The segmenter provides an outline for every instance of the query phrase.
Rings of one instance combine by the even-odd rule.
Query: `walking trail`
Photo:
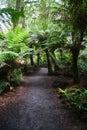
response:
[[[86,130],[87,126],[85,129],[80,123],[78,127],[77,120],[71,119],[71,115],[67,112],[70,110],[65,109],[58,98],[57,92],[56,91],[52,86],[53,81],[57,78],[53,76],[47,76],[47,69],[45,68],[41,68],[41,69],[37,71],[37,72],[30,76],[26,76],[22,79],[22,83],[20,87],[16,88],[16,90],[12,92],[9,92],[1,96],[0,97],[0,130]]]

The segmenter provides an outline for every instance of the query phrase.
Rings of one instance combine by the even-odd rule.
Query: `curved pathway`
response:
[[[79,130],[81,129],[77,129],[77,124],[72,125],[72,121],[66,120],[69,119],[70,114],[69,116],[66,109],[65,111],[62,105],[58,99],[57,93],[55,91],[51,86],[56,77],[52,76],[53,77],[47,76],[47,69],[45,68],[41,68],[39,71],[34,74],[30,76],[25,76],[22,81],[22,85],[15,90],[14,92],[10,92],[1,96],[0,97],[0,102],[1,100],[0,107],[0,130]],[[82,128],[82,130],[85,130],[85,128]]]

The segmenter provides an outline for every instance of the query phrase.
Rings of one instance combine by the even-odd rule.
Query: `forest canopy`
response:
[[[87,71],[87,35],[87,1],[81,0],[76,1],[76,0],[39,0],[6,0],[4,1],[0,0],[1,9],[0,10],[0,47],[1,45],[0,52],[0,62],[2,66],[2,62],[3,63],[7,64],[12,67],[12,70],[16,69],[12,63],[21,59],[27,65],[35,66],[39,66],[43,65],[48,67],[48,74],[52,74],[60,68],[67,68],[69,73],[70,72],[73,77],[73,82],[75,83],[79,83],[80,81],[80,76],[82,71]]]

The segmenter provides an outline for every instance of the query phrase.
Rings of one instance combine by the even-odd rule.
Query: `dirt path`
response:
[[[47,76],[47,69],[45,68],[43,68],[39,70],[33,75],[29,76],[25,76],[23,80],[21,81],[23,82],[21,86],[17,88],[14,92],[10,92],[2,96],[0,96],[0,130],[87,130],[87,127],[83,125],[79,124],[79,127],[77,122],[77,120],[71,119],[71,115],[66,112],[68,112],[67,108],[66,111],[58,99],[57,93],[55,91],[51,86],[56,77],[53,77]]]

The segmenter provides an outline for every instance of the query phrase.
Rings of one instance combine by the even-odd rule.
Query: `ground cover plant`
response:
[[[82,119],[86,118],[87,120],[87,89],[79,88],[73,88],[71,89],[67,88],[64,90],[63,90],[59,88],[59,93],[60,91],[63,95],[62,94],[63,98],[63,102],[71,109],[78,114],[76,115],[80,117],[78,118],[84,118]]]

